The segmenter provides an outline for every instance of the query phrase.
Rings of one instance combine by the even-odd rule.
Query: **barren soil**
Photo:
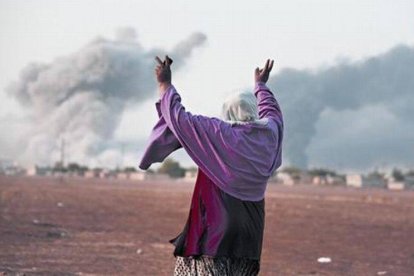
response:
[[[0,275],[172,275],[174,265],[173,246],[167,242],[182,230],[188,214],[193,184],[180,181],[161,182],[157,183],[75,178],[61,179],[42,177],[12,177],[0,176]],[[286,187],[269,184],[265,201],[266,209],[265,235],[261,263],[261,275],[414,275],[414,191],[395,192],[377,189],[348,189],[341,187],[325,187],[303,186]],[[318,263],[318,257],[331,257],[331,263]]]

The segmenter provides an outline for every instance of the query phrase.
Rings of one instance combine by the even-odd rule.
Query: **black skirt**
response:
[[[187,221],[183,230],[179,235],[170,241],[175,247],[174,256],[185,257],[195,260],[205,257],[215,258],[216,262],[222,264],[224,259],[228,263],[240,261],[252,261],[249,263],[258,265],[260,260],[262,248],[264,225],[264,199],[257,201],[245,201],[234,197],[224,192],[217,186],[199,169],[197,179],[192,198],[190,212]]]

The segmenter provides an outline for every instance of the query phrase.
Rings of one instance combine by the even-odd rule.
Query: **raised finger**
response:
[[[172,64],[173,62],[173,61],[167,54],[165,57],[166,62],[168,66]]]
[[[164,65],[161,59],[157,56],[156,55],[155,59],[161,67],[162,66]]]
[[[269,65],[270,61],[270,59],[267,59],[264,69],[264,70],[268,70]]]
[[[274,62],[274,60],[271,60],[269,67],[268,71],[269,69],[269,72],[272,70]]]

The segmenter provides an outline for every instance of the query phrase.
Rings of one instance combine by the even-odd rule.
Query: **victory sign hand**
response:
[[[265,68],[259,69],[258,66],[255,70],[255,81],[258,82],[262,82],[266,83],[268,81],[269,75],[273,67],[274,61],[274,60],[267,59],[266,63],[264,67]]]

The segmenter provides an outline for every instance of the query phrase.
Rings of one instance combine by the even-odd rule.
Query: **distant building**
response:
[[[350,187],[360,188],[365,187],[385,187],[386,183],[385,179],[381,176],[378,174],[373,174],[366,176],[359,174],[347,174],[346,177],[346,185]]]
[[[9,175],[24,175],[26,170],[20,166],[17,163],[10,159],[0,159],[0,174]]]
[[[361,188],[363,185],[363,176],[360,174],[350,174],[346,175],[346,185],[350,187]]]
[[[326,178],[328,186],[329,185],[337,185],[335,186],[341,185],[345,185],[345,181],[344,181],[343,177],[337,175],[333,176],[332,175],[328,175]]]
[[[26,170],[26,175],[31,176],[40,176],[51,175],[52,173],[51,169],[46,167],[40,167],[36,165],[35,165],[28,167]]]
[[[100,177],[100,174],[101,170],[97,169],[92,169],[94,170],[89,170],[85,171],[84,176],[86,178],[96,178]]]
[[[171,179],[169,175],[165,174],[157,173],[151,173],[144,171],[137,171],[133,172],[121,172],[117,173],[116,178],[122,180],[128,180],[143,181],[148,180],[152,181],[169,180]]]
[[[397,181],[393,179],[390,179],[387,183],[387,188],[390,190],[404,190],[405,186],[404,182],[400,181]]]
[[[404,181],[405,187],[408,188],[414,188],[414,175],[406,175]]]
[[[408,186],[407,179],[408,178],[402,177],[401,177],[397,179],[393,173],[391,171],[389,174],[388,172],[385,176],[386,182],[387,180],[386,188],[390,190],[403,190]]]
[[[314,176],[312,179],[312,184],[315,185],[319,186],[320,185],[327,185],[328,183],[327,176]]]
[[[276,176],[277,182],[283,185],[290,186],[294,185],[295,182],[293,178],[290,174],[283,172],[278,172]]]
[[[135,171],[137,172],[131,172],[129,175],[129,179],[132,180],[137,180],[141,181],[145,180],[148,173],[140,171]]]
[[[108,169],[104,169],[100,171],[99,172],[99,177],[102,178],[106,178],[104,179],[111,178],[116,178],[116,173],[113,171]]]
[[[323,176],[314,176],[312,179],[312,184],[315,185],[328,185],[333,186],[344,185],[345,183],[343,179],[339,176],[325,175]]]

